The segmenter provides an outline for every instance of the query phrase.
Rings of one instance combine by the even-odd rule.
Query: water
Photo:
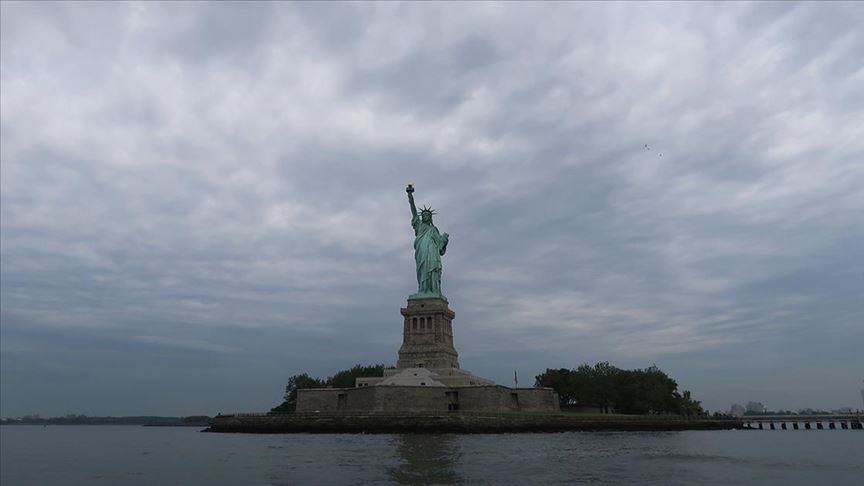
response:
[[[205,434],[194,428],[115,426],[0,426],[0,482],[3,486],[26,485],[132,485],[211,484],[215,485],[360,484],[559,484],[586,483],[635,484],[832,484],[864,484],[864,434],[860,431],[698,431],[651,433],[602,433],[578,432],[547,434],[457,435],[355,435],[309,434],[280,435]]]

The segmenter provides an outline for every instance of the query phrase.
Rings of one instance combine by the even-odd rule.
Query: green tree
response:
[[[535,377],[535,387],[545,387],[552,388],[558,393],[560,404],[565,405],[577,403],[577,397],[572,385],[573,380],[571,376],[573,371],[563,368],[558,369],[548,369],[543,373]]]
[[[271,412],[292,412],[296,410],[297,390],[302,389],[331,387],[334,388],[350,388],[355,386],[355,379],[359,377],[379,377],[383,376],[384,365],[380,364],[374,365],[358,365],[346,370],[342,370],[331,376],[325,379],[311,377],[306,373],[294,375],[289,378],[284,397],[283,403],[271,409]]]
[[[679,410],[678,412],[684,415],[700,415],[705,413],[700,401],[692,399],[690,390],[684,390],[679,399]]]
[[[285,391],[284,402],[271,410],[271,412],[292,412],[296,410],[297,390],[308,388],[322,388],[326,386],[326,382],[320,379],[311,377],[306,373],[290,376]]]
[[[622,370],[606,362],[600,362],[594,365],[583,364],[572,370],[564,369],[549,369],[535,378],[535,386],[544,386],[553,388],[558,392],[562,405],[578,404],[598,406],[608,413],[613,407],[620,412],[634,414],[661,413],[674,413],[692,415],[704,413],[700,402],[691,398],[689,390],[679,394],[677,382],[655,366],[644,369]]]
[[[340,371],[327,379],[327,386],[338,388],[347,388],[354,387],[356,378],[365,377],[379,377],[383,376],[384,365],[382,364],[364,366],[359,364],[347,370]]]
[[[596,390],[596,403],[602,407],[605,413],[609,413],[611,407],[615,405],[619,399],[620,390],[617,385],[621,370],[611,365],[607,362],[599,362],[594,366],[593,373],[594,386]]]

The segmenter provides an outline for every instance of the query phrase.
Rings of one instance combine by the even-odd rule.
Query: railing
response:
[[[745,416],[740,419],[744,422],[744,427],[748,429],[763,430],[796,430],[825,430],[827,425],[827,430],[837,430],[839,425],[839,430],[864,430],[864,417],[860,414],[847,414],[845,415],[821,415],[799,416]]]

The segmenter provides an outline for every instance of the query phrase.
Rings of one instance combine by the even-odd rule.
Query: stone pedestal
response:
[[[495,384],[492,380],[480,377],[459,368],[458,355],[454,347],[452,321],[456,315],[441,297],[419,298],[414,294],[408,300],[407,307],[400,309],[403,316],[403,342],[398,353],[397,367],[383,370],[383,376],[356,378],[354,388],[299,389],[296,412],[313,414],[315,421],[319,420],[319,413],[349,414],[353,413],[362,414],[386,413],[391,424],[395,423],[392,414],[401,414],[402,418],[427,415],[431,412],[441,415],[450,412],[554,412],[559,410],[558,396],[552,388],[511,388]]]
[[[412,299],[408,300],[407,308],[401,308],[401,313],[404,317],[403,332],[403,343],[398,353],[397,368],[459,368],[458,355],[453,345],[453,338],[452,321],[455,316],[454,312],[450,310],[446,301],[438,298],[422,299]]]

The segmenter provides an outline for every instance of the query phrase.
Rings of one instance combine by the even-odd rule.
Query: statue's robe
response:
[[[414,248],[419,294],[435,294],[440,295],[441,291],[440,287],[442,267],[441,256],[445,253],[448,241],[447,237],[443,236],[433,224],[423,222],[420,216],[415,216],[412,221],[415,232]]]

